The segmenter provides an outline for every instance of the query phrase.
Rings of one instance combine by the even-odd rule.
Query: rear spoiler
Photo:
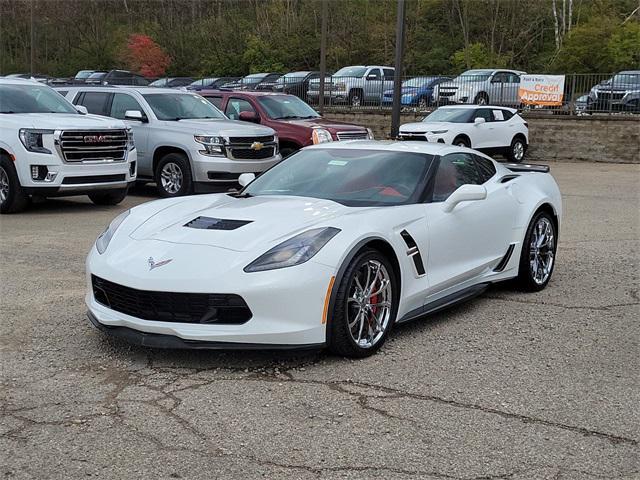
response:
[[[536,164],[523,164],[511,163],[507,163],[503,165],[510,170],[514,172],[528,172],[547,173],[550,171],[550,167],[548,165]]]

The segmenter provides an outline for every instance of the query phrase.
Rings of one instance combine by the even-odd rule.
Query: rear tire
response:
[[[549,213],[540,210],[533,218],[528,226],[522,247],[516,284],[519,289],[528,292],[536,292],[545,288],[550,280],[554,269],[557,246],[557,232],[554,220]]]
[[[355,358],[362,358],[375,354],[384,343],[395,321],[399,302],[399,289],[394,270],[388,259],[375,249],[364,249],[355,256],[349,264],[337,288],[333,309],[331,313],[327,330],[329,350],[338,355]]]
[[[24,192],[22,188],[14,165],[7,155],[0,155],[0,213],[4,214],[17,213],[23,211],[29,205],[29,198]]]
[[[516,163],[521,163],[525,156],[527,147],[526,143],[522,137],[516,135],[513,139],[507,153],[507,157],[511,162]]]
[[[188,159],[184,154],[178,153],[168,153],[158,163],[154,175],[158,192],[161,196],[166,198],[190,195],[193,191],[193,185],[190,165]]]
[[[122,202],[126,197],[128,192],[128,188],[106,191],[89,193],[88,195],[92,202],[97,205],[111,206],[116,205]]]

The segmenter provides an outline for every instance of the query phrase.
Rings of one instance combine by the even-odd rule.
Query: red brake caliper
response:
[[[370,303],[372,304],[371,309],[371,316],[369,319],[369,323],[371,327],[373,327],[374,319],[377,312],[378,307],[376,305],[378,302],[378,294],[377,294],[370,297]]]

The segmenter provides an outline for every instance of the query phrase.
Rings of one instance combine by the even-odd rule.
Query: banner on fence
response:
[[[563,101],[565,75],[522,75],[519,88],[519,97],[522,103],[526,105],[555,106],[561,106]]]

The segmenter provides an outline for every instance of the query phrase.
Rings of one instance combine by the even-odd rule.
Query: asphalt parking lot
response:
[[[524,295],[498,286],[471,302],[395,330],[380,354],[354,362],[322,353],[153,351],[110,340],[92,328],[84,316],[84,257],[98,234],[120,210],[154,198],[150,190],[138,191],[118,207],[95,207],[85,198],[52,200],[33,206],[27,213],[0,218],[0,303],[2,358],[2,421],[0,425],[0,472],[5,479],[132,478],[265,478],[564,479],[640,478],[640,278],[640,165],[556,163],[551,168],[563,191],[565,214],[554,277],[545,292]]]

